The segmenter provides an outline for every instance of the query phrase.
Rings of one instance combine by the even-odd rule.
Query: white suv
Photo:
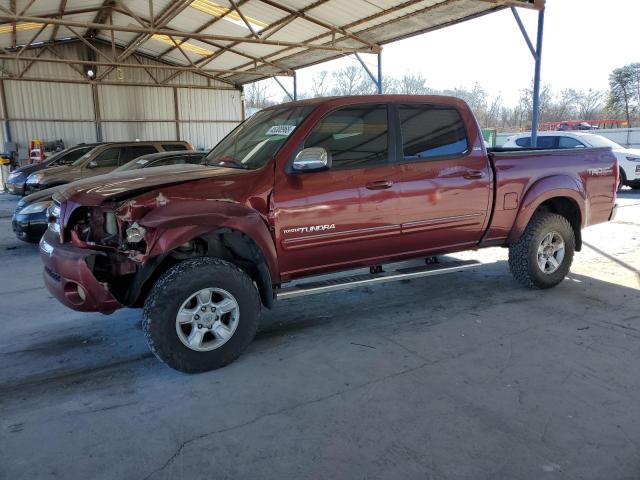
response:
[[[556,149],[598,147],[610,147],[617,158],[620,171],[621,185],[627,185],[634,189],[640,189],[640,149],[628,149],[600,135],[590,133],[578,132],[548,131],[539,133],[537,148]],[[516,135],[510,136],[503,145],[504,148],[530,148],[531,140],[531,133],[523,133]]]

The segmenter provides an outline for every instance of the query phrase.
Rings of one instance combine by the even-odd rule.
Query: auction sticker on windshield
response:
[[[266,135],[282,135],[287,136],[291,134],[295,128],[295,125],[273,125],[266,133]]]

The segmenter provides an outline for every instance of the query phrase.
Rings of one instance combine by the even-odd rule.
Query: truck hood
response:
[[[114,200],[127,199],[158,187],[172,185],[214,177],[222,177],[235,174],[248,172],[249,171],[232,168],[185,164],[172,166],[154,167],[96,176],[74,182],[55,194],[53,199],[60,202],[69,201],[86,206],[97,206],[108,200]]]

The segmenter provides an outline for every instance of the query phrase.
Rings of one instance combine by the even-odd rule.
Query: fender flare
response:
[[[549,200],[556,198],[567,198],[573,202],[579,211],[580,216],[580,220],[579,224],[573,226],[579,231],[586,223],[588,211],[587,212],[586,192],[582,183],[577,181],[574,177],[567,175],[554,175],[539,179],[529,187],[523,197],[511,231],[507,239],[507,243],[511,244],[518,241],[529,223],[533,215],[540,205]]]
[[[141,269],[146,279],[150,278],[153,272],[171,252],[181,245],[197,237],[207,239],[210,235],[220,233],[238,233],[248,240],[260,261],[256,262],[256,268],[259,279],[258,285],[261,297],[265,306],[271,307],[273,303],[273,278],[277,282],[279,278],[275,246],[265,219],[257,211],[239,203],[224,201],[188,201],[174,201],[162,207],[154,209],[137,222],[141,225],[152,230],[146,262],[150,267]],[[142,284],[136,294],[132,293],[131,301],[140,293]]]

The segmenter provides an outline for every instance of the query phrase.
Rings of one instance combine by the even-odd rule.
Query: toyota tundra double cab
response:
[[[446,273],[476,265],[470,261],[425,265],[424,258],[489,246],[509,247],[508,263],[514,278],[527,287],[547,289],[561,282],[569,270],[575,251],[581,250],[581,229],[610,219],[614,216],[618,166],[609,148],[591,148],[564,151],[539,149],[487,150],[476,120],[465,102],[451,97],[378,95],[307,100],[263,109],[236,128],[207,155],[206,165],[186,165],[96,177],[76,182],[56,195],[48,214],[48,230],[40,244],[46,286],[58,300],[74,310],[108,312],[124,307],[143,307],[143,329],[153,354],[170,366],[185,373],[216,369],[236,359],[254,338],[262,306],[270,308],[276,299],[332,291],[372,283]],[[389,271],[391,263],[422,260],[421,265]],[[364,274],[338,272],[371,267]]]

